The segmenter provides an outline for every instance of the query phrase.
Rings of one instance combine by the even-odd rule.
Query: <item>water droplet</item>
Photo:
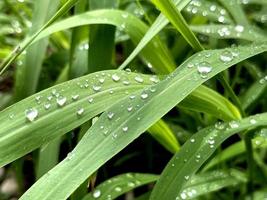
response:
[[[131,112],[133,109],[133,107],[131,106],[127,108],[128,112]]]
[[[31,109],[27,109],[25,112],[26,118],[31,122],[33,122],[38,116],[38,110],[34,108],[29,108]]]
[[[186,193],[182,192],[180,195],[181,199],[183,200],[187,199],[187,197]]]
[[[115,187],[115,191],[117,192],[121,192],[122,190],[122,188],[120,187]]]
[[[128,127],[126,126],[122,128],[123,132],[127,132],[128,131]]]
[[[101,90],[101,86],[95,85],[93,85],[92,88],[95,92],[99,92]]]
[[[148,94],[146,93],[142,93],[141,96],[142,99],[147,99],[148,98]]]
[[[184,176],[185,180],[189,180],[189,176]]]
[[[51,101],[53,98],[53,96],[49,96],[47,97],[48,101]]]
[[[113,74],[112,76],[112,80],[116,82],[117,82],[121,79],[120,78],[117,74]]]
[[[79,108],[77,111],[77,115],[80,116],[84,113],[84,108]]]
[[[44,106],[45,110],[48,110],[51,106],[51,104],[49,103],[45,103]]]
[[[67,100],[67,98],[62,96],[61,96],[57,98],[56,101],[59,107],[60,106],[61,107],[65,105]]]
[[[123,82],[124,85],[129,85],[131,83],[129,81],[125,80]]]
[[[114,117],[114,113],[112,112],[108,112],[107,115],[108,119],[110,119],[110,120]]]
[[[93,103],[93,98],[91,96],[89,99],[88,97],[88,102],[91,103]]]
[[[76,95],[72,95],[72,100],[75,101],[79,98],[79,95],[77,93]]]
[[[145,82],[144,81],[142,77],[138,76],[137,76],[134,78],[136,82],[141,83]]]
[[[235,26],[235,31],[240,32],[238,33],[242,33],[244,30],[244,26],[240,25],[236,25],[238,26]]]
[[[191,143],[194,143],[195,141],[194,137],[193,139],[192,137],[190,140]]]
[[[134,100],[136,96],[134,95],[130,95],[129,97],[132,101],[133,98]]]
[[[154,83],[158,83],[159,81],[159,80],[156,76],[152,76],[151,78],[150,76],[150,81]]]
[[[223,130],[225,127],[224,123],[223,123],[219,121],[220,122],[215,123],[215,128],[219,130]]]
[[[256,124],[258,122],[254,119],[250,119],[250,123],[252,124]]]
[[[238,128],[239,126],[237,122],[235,121],[231,121],[230,123],[229,121],[229,126],[232,128]]]
[[[220,60],[225,63],[231,62],[233,59],[234,58],[232,52],[228,50],[225,50],[225,52],[224,50],[220,56]]]
[[[129,182],[127,183],[128,187],[135,187],[135,183],[131,182]]]
[[[212,71],[212,67],[209,62],[204,61],[204,62],[199,63],[197,67],[197,69],[199,73],[202,78],[207,78],[209,73]]]
[[[193,68],[194,66],[194,64],[192,63],[188,63],[187,66],[187,68]]]
[[[99,189],[95,189],[97,190],[94,190],[93,194],[92,194],[94,198],[99,198],[101,195],[101,191]]]
[[[105,81],[105,78],[100,78],[99,81],[102,85]]]

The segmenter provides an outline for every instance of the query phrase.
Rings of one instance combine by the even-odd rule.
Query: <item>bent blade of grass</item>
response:
[[[133,51],[124,62],[120,65],[119,69],[123,69],[139,54],[142,50],[158,33],[168,24],[168,20],[166,18],[163,14],[160,14],[151,26],[144,36],[140,41],[136,47]],[[181,11],[191,0],[175,0],[174,2],[178,9]]]
[[[82,14],[66,19],[54,24],[42,32],[35,41],[45,37],[55,32],[66,29],[82,25],[91,24],[110,24],[120,27],[123,22],[125,25],[124,31],[129,35],[133,42],[137,44],[141,39],[145,32],[148,28],[142,21],[126,12],[114,10],[100,10],[96,11],[93,11]],[[236,109],[234,109],[234,106],[227,106],[232,104],[227,100],[221,96],[217,95],[211,90],[204,87],[206,86],[202,86],[192,93],[190,101],[195,102],[201,102],[202,100],[206,101],[208,107],[209,105],[209,109],[204,109],[208,112],[213,111],[209,114],[216,113],[215,117],[216,116],[220,116],[222,119],[226,120],[230,118],[235,119],[240,115]],[[175,65],[174,63],[165,49],[166,49],[160,40],[156,37],[143,49],[142,54],[146,61],[152,64],[153,68],[159,73],[169,73],[175,69]],[[199,106],[192,107],[191,105],[187,106],[185,105],[186,108],[192,108],[199,111]],[[215,104],[215,100],[221,104]],[[125,16],[127,16],[127,20],[125,23]],[[223,107],[218,108],[218,105],[220,105]],[[218,112],[218,109],[222,111],[223,112]],[[101,18],[98,16],[102,16]]]
[[[157,175],[151,174],[131,173],[125,173],[127,174],[122,174],[114,177],[105,181],[96,187],[93,192],[90,193],[85,196],[82,200],[93,200],[97,198],[95,197],[99,195],[100,196],[96,199],[103,200],[110,199],[114,199],[127,192],[132,190],[136,188],[152,182],[154,182],[160,177]]]
[[[25,50],[40,33],[41,32],[50,25],[67,12],[70,8],[76,4],[79,0],[68,0],[56,13],[51,19],[47,22],[35,33],[31,36],[27,37],[19,46],[15,47],[15,48],[1,64],[0,67],[0,75],[4,72],[15,59]]]
[[[185,39],[191,46],[193,48],[197,51],[200,51],[204,49],[194,34],[190,29],[187,23],[180,12],[175,6],[171,0],[152,0],[152,1],[158,8],[169,20],[178,31]]]
[[[114,105],[101,115],[97,121],[87,132],[70,155],[33,185],[19,200],[29,200],[41,198],[44,200],[53,199],[65,199],[83,182],[107,161],[119,152],[156,122],[177,104],[203,83],[229,67],[250,57],[266,51],[267,49],[267,43],[255,44],[219,50],[211,50],[198,53],[191,57],[180,66],[177,70],[162,81],[151,87],[146,88],[142,91],[136,92],[135,98],[126,97]],[[236,132],[266,124],[267,120],[267,114],[255,116],[256,123],[250,124],[248,119],[241,120],[239,128],[226,131],[224,135],[226,138]],[[207,78],[202,78],[198,72],[197,67],[187,68],[188,64],[196,64],[204,61],[208,63],[213,67]],[[161,194],[165,193],[168,197],[176,197],[179,190],[173,189],[173,185],[169,184],[164,184],[160,190],[156,189],[157,199],[163,199]],[[226,50],[237,53],[237,57],[227,63],[222,63],[219,59],[221,54]],[[212,134],[206,131],[211,129],[206,129],[201,132],[199,140],[196,144],[202,144],[200,140],[203,136]],[[215,148],[210,148],[209,145],[204,145],[203,148],[208,148],[206,157],[209,153],[215,152]],[[192,175],[196,167],[201,167],[198,164],[193,168],[192,164],[187,168]],[[187,144],[190,148],[192,154],[198,147]],[[132,111],[128,113],[127,106],[134,106]],[[188,174],[183,174],[183,179],[178,183],[184,183],[184,176]],[[108,118],[111,112],[113,115],[113,119]],[[170,195],[167,187],[171,188],[172,193]],[[204,161],[203,157],[200,163]],[[183,161],[178,163],[182,165]],[[218,141],[215,145],[219,145]],[[209,57],[205,56],[207,53]]]
[[[155,200],[164,198],[164,196],[168,196],[171,199],[180,198],[182,194],[182,191],[188,181],[204,163],[215,151],[220,145],[224,141],[231,136],[239,132],[241,132],[247,129],[252,129],[261,126],[266,126],[267,122],[267,113],[263,113],[247,118],[237,121],[238,127],[232,128],[228,123],[221,126],[219,129],[212,126],[204,129],[200,131],[193,136],[184,144],[180,150],[169,162],[163,171],[160,178],[155,187],[151,195],[151,200]],[[249,123],[251,119],[256,120],[256,124]],[[186,159],[186,162],[183,161]]]
[[[0,136],[0,167],[22,156],[38,147],[84,123],[96,115],[102,112],[108,107],[118,100],[125,96],[126,90],[130,93],[142,89],[147,86],[154,83],[149,80],[151,76],[138,75],[144,80],[142,84],[135,81],[136,74],[132,73],[128,75],[125,71],[112,70],[108,71],[98,72],[60,84],[36,94],[13,105],[0,112],[1,125]],[[26,118],[26,110],[32,108],[36,109],[39,113],[35,121],[31,122]],[[110,76],[114,73],[121,78],[121,82],[114,82]],[[80,108],[85,110],[81,117],[76,113]],[[66,97],[64,106],[59,105],[61,99],[64,103]],[[125,86],[125,81],[130,84]]]
[[[209,36],[218,39],[241,39],[250,41],[254,41],[256,37],[258,41],[266,41],[267,39],[266,35],[259,30],[256,29],[251,27],[238,25],[237,26],[227,25],[200,25],[196,26],[190,26],[190,27],[194,32]]]

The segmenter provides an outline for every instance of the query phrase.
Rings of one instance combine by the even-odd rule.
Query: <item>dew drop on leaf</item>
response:
[[[141,99],[147,99],[148,98],[148,94],[146,93],[142,93],[141,95]]]
[[[95,85],[93,85],[92,88],[95,92],[99,92],[101,90],[101,86]]]
[[[93,103],[93,98],[89,97],[91,98],[88,98],[88,102],[91,103]]]
[[[220,56],[220,60],[225,63],[231,62],[232,61],[234,57],[231,51],[227,50],[226,50],[222,52]]]
[[[115,191],[117,192],[121,192],[122,190],[122,188],[120,187],[115,187]]]
[[[205,61],[202,62],[197,65],[198,74],[199,73],[201,77],[202,78],[207,78],[209,73],[212,71],[212,67],[211,64]]]
[[[84,113],[84,108],[79,108],[77,111],[77,115],[80,116]]]
[[[108,112],[107,115],[108,119],[110,119],[110,120],[114,117],[114,113],[112,112]]]
[[[258,122],[254,119],[250,119],[250,123],[252,124],[256,124]]]
[[[97,190],[94,190],[93,194],[92,194],[94,198],[99,198],[101,195],[101,191],[99,189],[95,189]]]
[[[67,98],[62,96],[61,96],[56,99],[57,105],[61,107],[65,105],[67,100]]]
[[[145,82],[144,81],[142,77],[138,76],[137,76],[134,78],[136,82],[141,83]]]
[[[34,108],[30,108],[26,110],[25,113],[27,119],[31,122],[33,122],[38,116],[38,110]]]
[[[77,93],[76,95],[72,95],[72,100],[75,101],[79,98],[79,95]]]
[[[51,104],[49,103],[45,103],[44,106],[45,110],[48,110],[51,106]]]
[[[127,132],[128,131],[128,127],[126,126],[122,128],[123,132]]]
[[[112,76],[112,80],[116,82],[117,82],[121,79],[120,78],[117,74],[113,74]]]

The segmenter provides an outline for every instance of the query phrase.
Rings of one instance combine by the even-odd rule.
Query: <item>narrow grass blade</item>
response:
[[[193,48],[197,51],[199,51],[203,50],[203,48],[198,40],[194,34],[190,29],[187,23],[180,12],[175,6],[172,1],[168,0],[152,0],[152,1],[158,8],[170,21],[173,25],[178,31],[192,47]]]
[[[132,173],[126,173],[128,174],[124,174],[116,176],[102,183],[94,189],[94,191],[85,196],[82,200],[93,200],[97,198],[97,199],[102,200],[110,199],[114,199],[125,193],[143,185],[153,182],[154,182],[160,177],[157,175],[150,174]]]
[[[138,92],[133,97],[126,97],[114,105],[99,117],[96,123],[90,128],[71,154],[33,185],[19,200],[41,198],[45,200],[51,199],[65,199],[85,180],[107,161],[124,148],[152,125],[205,81],[233,65],[242,61],[252,56],[267,51],[267,43],[259,44],[255,43],[251,45],[236,47],[226,49],[205,51],[196,54],[183,63],[178,69],[164,80],[155,85]],[[196,142],[193,148],[188,144],[184,147],[188,150],[182,152],[191,160],[186,162],[186,169],[189,174],[186,174],[176,168],[172,168],[173,173],[181,172],[183,178],[179,177],[180,188],[185,183],[184,176],[187,175],[191,176],[214,151],[219,143],[234,133],[247,129],[265,125],[267,121],[267,114],[263,114],[254,117],[255,123],[251,124],[247,118],[241,121],[238,128],[229,129],[225,131],[214,129],[214,132],[209,132],[210,128],[204,130],[197,134]],[[164,185],[159,189],[155,190],[153,198],[163,199],[165,193],[169,198],[175,198],[181,190],[168,182],[164,181]],[[226,63],[222,63],[219,58],[226,51],[238,53],[232,60]],[[203,155],[198,165],[192,166],[192,164],[195,160],[195,153],[198,153],[199,144],[208,153]],[[219,133],[213,148],[210,148],[210,144],[203,142],[207,140],[214,133]],[[201,63],[205,62],[212,66],[212,70],[205,74],[201,73]],[[129,113],[127,107],[132,105],[135,108]],[[184,158],[177,164],[183,165]],[[111,112],[113,116],[113,120],[108,117]],[[187,151],[193,154],[193,156],[188,156]],[[194,65],[194,68],[188,68],[188,65]],[[177,179],[175,173],[171,178]],[[190,78],[194,78],[193,82]],[[64,187],[60,186],[64,183]],[[48,182],[54,184],[47,184]]]
[[[151,200],[163,199],[165,195],[172,199],[179,198],[183,195],[182,191],[188,181],[197,171],[210,156],[215,152],[216,148],[220,146],[221,143],[234,134],[241,132],[247,129],[252,129],[261,126],[266,126],[267,120],[267,113],[249,117],[241,120],[242,121],[234,122],[238,125],[233,128],[231,127],[231,123],[222,125],[220,129],[213,127],[208,127],[200,131],[193,136],[186,142],[178,153],[170,160],[168,164],[165,168],[151,195]],[[256,120],[255,124],[250,123],[251,119]],[[186,159],[186,162],[183,160]],[[194,143],[194,145],[190,144]]]
[[[190,27],[194,32],[209,36],[213,38],[220,39],[241,39],[243,40],[254,41],[256,36],[259,41],[266,41],[267,39],[266,35],[260,31],[254,28],[240,25],[233,26],[231,25],[199,25],[197,26],[190,26]]]

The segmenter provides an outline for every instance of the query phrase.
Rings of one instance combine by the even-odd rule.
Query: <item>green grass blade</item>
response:
[[[21,44],[22,45],[17,46],[1,64],[0,67],[0,75],[4,72],[15,59],[22,53],[41,32],[55,21],[60,17],[66,13],[70,8],[76,4],[79,0],[68,0],[57,12],[51,19],[47,22],[35,33],[31,36],[25,39]]]
[[[235,26],[229,25],[200,25],[196,26],[190,26],[190,27],[194,32],[209,36],[213,38],[220,39],[239,39],[251,41],[255,41],[255,37],[260,41],[266,41],[267,39],[266,35],[260,31],[254,28],[240,25]]]
[[[126,173],[128,174],[124,174],[116,176],[102,183],[94,189],[94,191],[85,196],[82,200],[93,200],[97,198],[97,199],[102,200],[110,199],[114,199],[125,193],[143,185],[153,182],[154,182],[160,177],[157,175],[150,174],[132,173]]]
[[[39,78],[48,43],[48,38],[38,42],[33,45],[29,48],[27,50],[24,63],[17,71],[16,79],[15,94],[15,100],[17,101],[35,93],[37,89],[38,83]],[[30,35],[38,31],[49,18],[54,15],[60,2],[59,0],[54,1],[52,0],[36,0],[35,3],[35,9],[33,15],[32,28],[30,31]]]
[[[200,51],[204,49],[194,34],[190,29],[187,23],[180,12],[175,6],[172,1],[168,0],[152,0],[152,1],[159,9],[169,20],[173,25],[181,34],[192,47],[193,48],[197,51]]]
[[[194,90],[207,80],[212,77],[233,65],[238,63],[252,56],[267,51],[267,43],[255,44],[229,48],[228,49],[204,51],[196,54],[183,63],[178,69],[164,80],[155,85],[145,89],[136,93],[134,98],[126,97],[114,105],[99,117],[97,121],[88,131],[69,156],[33,185],[20,199],[20,200],[41,198],[45,200],[51,199],[65,199],[85,180],[107,161],[119,152],[157,121],[171,109],[180,102]],[[267,114],[255,116],[256,123],[251,124],[247,118],[240,122],[239,128],[233,129],[224,132],[216,129],[213,130],[222,134],[222,140],[235,133],[246,129],[265,125],[267,121]],[[175,191],[170,196],[167,190],[166,196],[175,198],[181,190],[173,189],[174,185],[167,184],[162,186],[160,192],[156,191],[157,197],[162,200],[162,189],[168,187]],[[238,56],[226,63],[222,63],[219,58],[227,51],[238,53]],[[199,73],[200,67],[204,61],[212,66],[212,70],[207,74]],[[208,128],[204,130],[199,134],[195,144],[203,144],[200,140],[209,139],[203,136],[211,135]],[[203,148],[208,149],[206,154],[203,155],[204,158],[209,156],[208,152],[211,154],[217,148],[210,148],[210,145],[206,143]],[[191,176],[196,168],[200,167],[204,159],[202,158],[198,165],[188,167],[185,169],[192,170],[190,176]],[[199,147],[196,145],[192,148],[188,143],[186,147],[190,146],[189,152],[193,153]],[[187,156],[186,154],[186,158],[191,158],[190,161],[195,161],[195,157]],[[127,108],[132,105],[134,108],[130,113]],[[183,174],[181,184],[185,182],[184,177],[187,174]],[[187,68],[193,64],[194,68]],[[179,164],[183,165],[183,159]],[[176,173],[176,168],[172,168]],[[112,113],[112,119],[109,118]],[[190,78],[194,78],[193,82]],[[219,145],[218,141],[215,145]],[[64,183],[64,187],[60,186]],[[177,176],[170,176],[174,178]]]
[[[190,140],[186,142],[177,154],[170,160],[168,164],[165,168],[151,195],[151,200],[162,199],[165,195],[172,199],[179,198],[183,196],[182,191],[188,181],[197,171],[210,156],[215,152],[216,148],[220,146],[221,143],[234,134],[241,132],[247,129],[255,128],[261,126],[266,126],[267,120],[267,113],[249,117],[237,122],[238,127],[232,128],[231,123],[222,125],[222,128],[218,129],[214,127],[208,127],[200,131],[193,136],[192,136]],[[250,123],[251,119],[256,120],[256,124]],[[210,144],[210,141],[214,141],[214,143]],[[186,159],[186,162],[183,160]],[[194,143],[194,145],[190,144]]]
[[[136,47],[133,51],[128,57],[121,65],[119,68],[119,69],[123,69],[131,62],[154,37],[168,24],[168,20],[166,19],[164,15],[160,14],[159,16],[154,22],[144,36],[140,41]],[[176,0],[175,3],[180,11],[190,2],[190,0],[186,0],[180,1],[182,0]]]
[[[130,93],[144,88],[146,86],[154,83],[150,80],[151,76],[137,75],[143,79],[143,83],[135,82],[136,73],[128,74],[122,71],[112,70],[114,71],[105,71],[92,74],[60,84],[36,94],[9,107],[1,112],[0,116],[1,120],[0,141],[1,145],[0,150],[1,157],[0,162],[0,166],[2,166],[46,143],[55,138],[67,132],[89,120],[89,119],[102,112],[118,100],[127,95],[126,90]],[[38,110],[38,117],[36,121],[30,122],[25,115],[26,110],[32,108]],[[67,97],[65,106],[61,106],[57,105],[57,100],[59,101],[61,97]],[[116,74],[121,77],[122,81],[118,82],[113,81],[111,77],[112,74]],[[86,111],[80,118],[76,111],[82,108],[86,110]],[[93,102],[89,103],[88,98],[93,99]],[[59,121],[55,121],[55,119],[62,119]],[[102,91],[98,91],[100,87]]]

